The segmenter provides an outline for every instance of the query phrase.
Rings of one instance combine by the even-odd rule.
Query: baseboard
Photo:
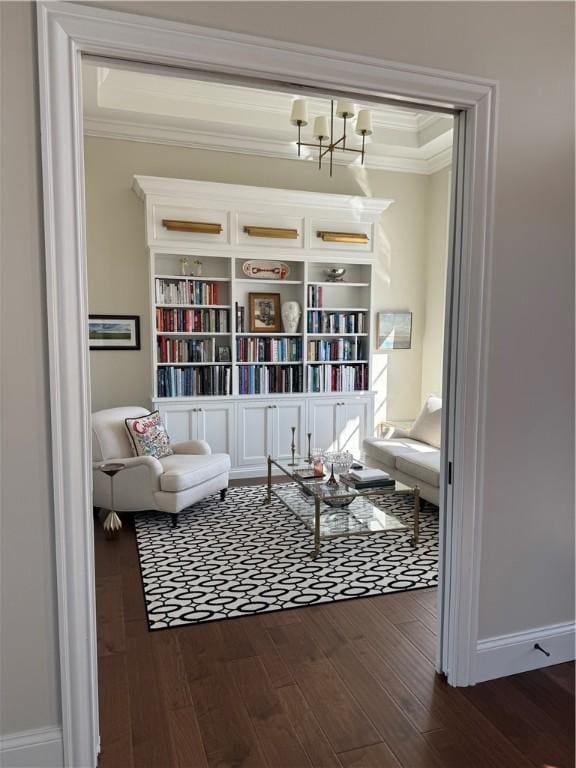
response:
[[[573,622],[538,628],[533,630],[480,640],[477,645],[475,682],[481,682],[573,660],[575,656],[576,626]],[[550,653],[549,657],[533,647],[538,644]]]
[[[62,729],[58,727],[33,730],[0,736],[0,767],[5,768],[63,768],[63,752]]]

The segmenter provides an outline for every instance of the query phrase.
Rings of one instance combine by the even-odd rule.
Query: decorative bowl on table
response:
[[[347,496],[338,496],[336,495],[332,497],[328,496],[323,496],[323,501],[329,506],[333,508],[344,508],[350,505],[353,500],[353,497]]]
[[[346,268],[330,268],[324,270],[325,275],[328,282],[342,282],[346,272]]]

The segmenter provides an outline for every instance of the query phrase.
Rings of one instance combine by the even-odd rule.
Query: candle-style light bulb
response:
[[[320,141],[327,141],[330,137],[330,132],[329,121],[328,117],[323,116],[315,117],[314,126],[314,138]]]
[[[359,135],[369,136],[373,133],[372,116],[370,110],[364,109],[359,111],[358,116],[356,123],[355,132]]]
[[[295,125],[306,126],[308,123],[308,111],[307,104],[305,99],[295,99],[292,104],[290,119],[290,124]]]

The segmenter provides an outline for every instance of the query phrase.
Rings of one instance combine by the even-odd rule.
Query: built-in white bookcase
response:
[[[214,449],[230,453],[236,474],[256,473],[263,468],[267,455],[289,456],[292,425],[297,427],[297,448],[302,455],[306,450],[306,433],[311,433],[314,447],[357,448],[364,435],[373,431],[374,396],[370,389],[373,328],[372,292],[374,264],[378,256],[378,234],[381,215],[392,201],[181,180],[134,177],[134,189],[146,203],[146,234],[149,258],[152,353],[151,401],[162,412],[172,439],[206,438]],[[280,302],[297,301],[302,311],[297,333],[252,333],[249,326],[249,293],[280,293]],[[285,280],[249,278],[242,268],[247,260],[283,262],[290,268]],[[335,266],[346,269],[342,282],[330,282],[325,271]],[[244,307],[245,328],[237,325],[237,307]],[[348,235],[349,242],[332,241],[333,233]],[[183,221],[198,231],[182,231]],[[187,259],[185,270],[194,274],[182,274],[182,259]]]

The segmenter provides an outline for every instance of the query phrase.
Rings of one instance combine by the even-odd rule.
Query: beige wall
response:
[[[367,170],[356,167],[338,167],[332,180],[310,163],[117,140],[85,137],[89,306],[91,313],[140,314],[142,327],[142,349],[138,352],[92,351],[91,359],[92,406],[94,410],[126,404],[150,404],[151,378],[148,270],[144,226],[144,206],[131,189],[133,174],[197,179],[211,181],[393,198],[395,202],[382,216],[383,246],[375,273],[374,309],[406,309],[412,311],[414,323],[412,349],[374,355],[374,387],[377,391],[377,419],[411,420],[420,409],[426,288],[425,284],[429,214],[429,178],[421,175]],[[438,208],[448,200],[439,198],[434,211],[444,224],[447,213]],[[425,355],[429,365],[439,369],[441,360],[433,361],[433,352]],[[442,294],[442,285],[434,286]]]
[[[442,395],[442,361],[445,305],[446,268],[448,245],[449,212],[451,170],[447,168],[428,177],[426,234],[427,238],[425,258],[425,294],[423,323],[421,397],[423,402],[429,394]]]
[[[59,724],[60,720],[51,472],[45,284],[41,204],[36,62],[33,7],[25,3],[0,3],[1,35],[1,190],[1,219],[0,234],[1,273],[0,330],[1,334],[0,485],[0,734]]]
[[[306,3],[306,11],[291,3],[113,3],[109,7],[289,40],[499,80],[493,270],[489,277],[491,289],[488,372],[484,507],[480,593],[480,637],[491,637],[574,619],[573,410],[574,99],[574,10],[571,3],[536,2]],[[38,161],[39,130],[32,7],[23,3],[0,4],[0,14],[5,24],[2,45],[4,143],[9,139],[9,162],[2,174],[4,283],[1,326],[13,328],[16,315],[23,335],[2,340],[3,522],[1,548],[3,601],[1,634],[3,661],[1,730],[7,732],[49,725],[58,718],[55,598],[48,422],[48,369],[46,356],[40,171]],[[25,284],[28,301],[24,315],[14,285]]]

